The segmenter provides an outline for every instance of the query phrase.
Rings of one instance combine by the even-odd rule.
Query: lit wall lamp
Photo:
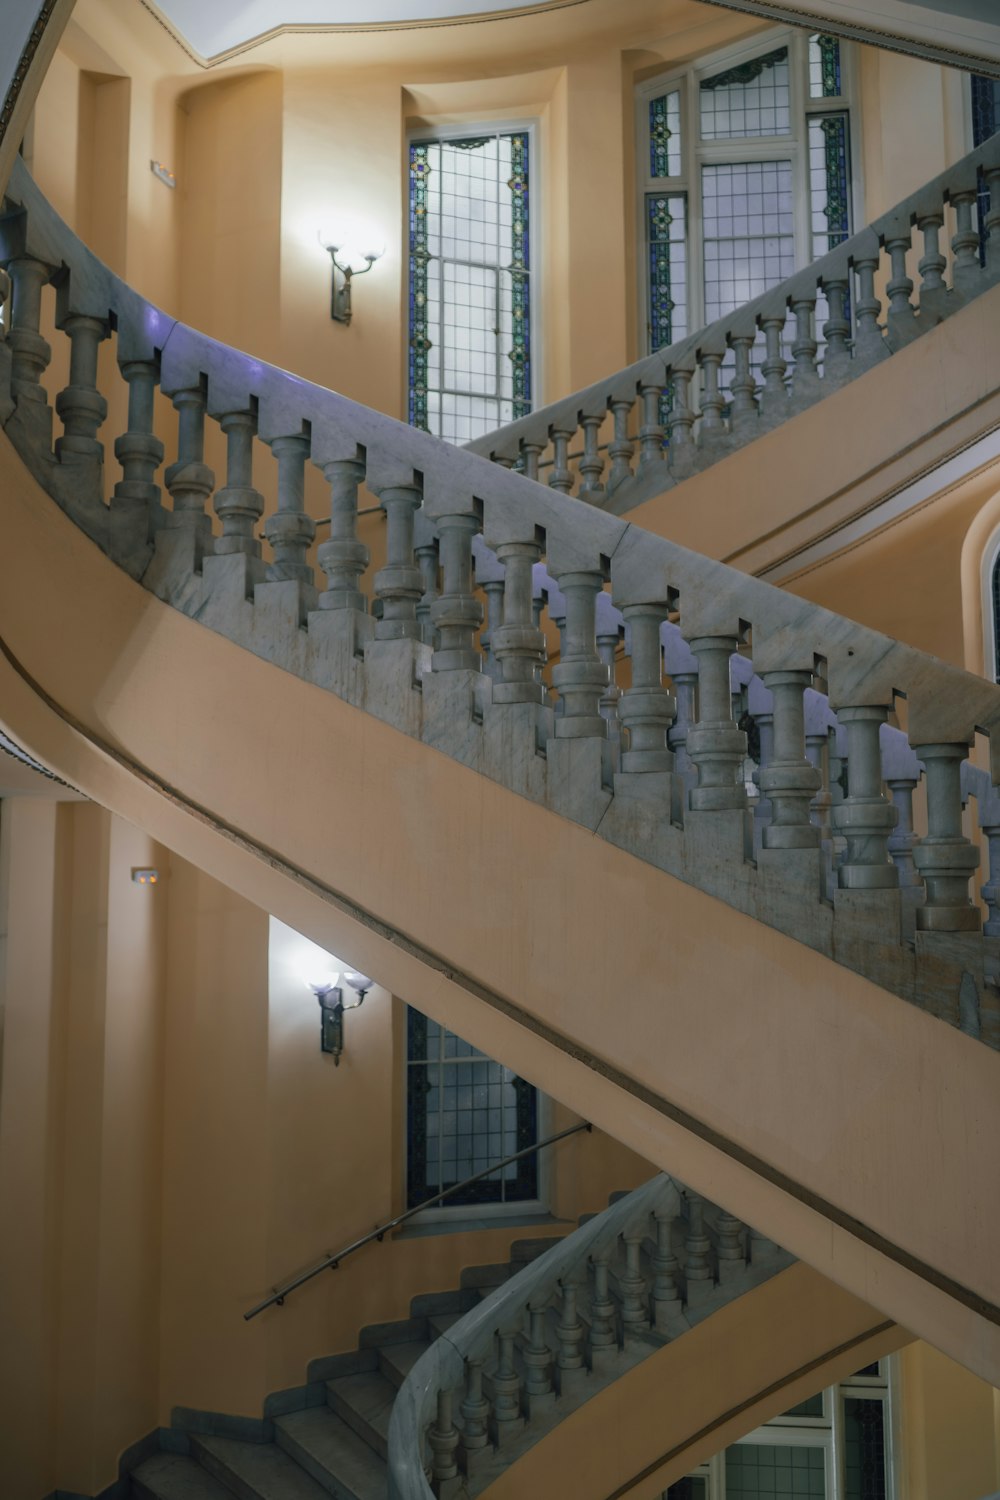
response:
[[[353,973],[343,975],[344,982],[354,993],[357,998],[345,1003],[343,989],[340,984],[341,975],[335,972],[306,981],[319,1003],[321,1015],[321,1050],[332,1055],[336,1067],[344,1050],[343,1016],[345,1011],[359,1008],[372,985],[371,979],[361,974]]]
[[[332,266],[331,318],[349,325],[352,317],[352,302],[351,298],[352,278],[366,274],[385,253],[385,242],[367,241],[367,248],[359,249],[358,245],[364,245],[366,240],[355,232],[344,229],[319,229],[318,234],[319,241],[330,255]]]

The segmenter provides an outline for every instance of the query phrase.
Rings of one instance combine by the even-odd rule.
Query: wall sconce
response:
[[[333,230],[319,229],[318,234],[319,242],[329,253],[332,265],[331,319],[347,324],[351,323],[352,313],[351,287],[353,278],[367,273],[385,253],[385,244],[368,242],[368,248],[360,250],[356,248],[357,239],[354,233],[349,234],[346,230]]]
[[[321,1051],[333,1055],[335,1066],[339,1066],[340,1058],[344,1050],[343,1016],[345,1011],[359,1008],[372,985],[371,979],[361,974],[353,973],[343,975],[344,982],[355,994],[356,998],[345,1004],[343,989],[340,984],[341,975],[336,972],[307,981],[319,1004],[321,1016]]]

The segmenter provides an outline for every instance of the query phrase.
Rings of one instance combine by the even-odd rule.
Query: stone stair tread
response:
[[[293,1458],[336,1500],[387,1500],[388,1478],[385,1464],[364,1439],[328,1407],[312,1407],[275,1419],[277,1443]]]
[[[348,1376],[327,1382],[328,1401],[333,1410],[375,1449],[383,1461],[387,1455],[387,1442],[391,1408],[396,1396],[396,1387],[386,1376],[376,1372]]]
[[[381,1372],[398,1388],[421,1356],[425,1353],[430,1346],[431,1340],[424,1338],[383,1346],[379,1351]]]
[[[465,1312],[447,1312],[428,1316],[428,1324],[433,1334],[437,1337],[443,1336],[458,1320],[465,1316]]]
[[[139,1500],[232,1500],[232,1491],[206,1472],[195,1459],[187,1455],[163,1453],[152,1456],[136,1467],[130,1475],[132,1494]]]
[[[193,1447],[204,1467],[243,1500],[327,1500],[328,1492],[290,1456],[274,1443],[258,1444],[211,1436],[199,1436],[191,1440]]]

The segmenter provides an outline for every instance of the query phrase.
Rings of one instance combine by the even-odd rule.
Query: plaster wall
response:
[[[935,1500],[946,1495],[951,1500],[978,1500],[1000,1489],[1000,1392],[981,1382],[930,1346],[917,1342],[902,1350],[900,1357],[901,1432],[900,1461],[900,1492],[910,1500]]]

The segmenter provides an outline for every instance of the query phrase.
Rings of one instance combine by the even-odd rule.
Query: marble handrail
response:
[[[219,632],[652,863],[861,971],[878,983],[958,1024],[960,990],[972,976],[983,1040],[1000,1045],[999,948],[969,890],[980,855],[962,830],[962,770],[977,732],[989,736],[993,780],[1000,778],[1000,690],[993,684],[558,492],[216,342],[163,314],[109,272],[64,226],[19,164],[0,226],[0,261],[13,281],[13,309],[0,350],[0,423],[42,485],[101,548],[155,594]],[[925,769],[927,829],[900,844],[898,803],[885,793],[881,734],[898,700],[905,699],[908,744]],[[122,474],[106,494],[100,430],[109,407],[98,382],[100,344],[112,335],[128,396],[127,428],[113,443]],[[767,694],[756,821],[746,795],[747,729],[730,682],[734,652],[744,664],[740,691]],[[358,534],[358,493],[363,483],[385,511],[385,562],[364,590],[370,554]],[[41,331],[43,297],[55,296],[54,325],[70,342],[69,381],[51,404],[43,380],[52,352]],[[808,716],[825,694],[849,768],[846,795],[823,786],[832,752]],[[304,508],[305,464],[318,466],[330,486],[330,534],[313,553],[317,522]],[[158,484],[165,451],[154,420],[158,385],[178,411],[176,449]],[[227,441],[223,485],[205,461],[205,422],[216,421]],[[274,506],[254,484],[254,463],[274,461]],[[547,663],[543,614],[560,627],[560,660]],[[632,664],[627,688],[613,681],[622,631]]]
[[[421,1500],[476,1493],[573,1410],[666,1343],[792,1263],[793,1258],[726,1213],[685,1190],[664,1173],[620,1199],[524,1268],[438,1338],[410,1371],[393,1404],[388,1440],[389,1500]]]
[[[619,514],[742,446],[888,357],[996,283],[1000,275],[1000,138],[998,134],[821,258],[716,322],[587,387],[465,445],[468,450],[537,478],[544,469],[553,488]],[[985,266],[980,264],[980,239],[973,215],[981,176],[991,191]],[[950,273],[939,240],[949,208],[955,216]],[[919,254],[920,285],[915,289],[907,271],[907,255]],[[723,368],[731,376],[727,390],[719,385]],[[885,281],[886,301],[875,290]]]

